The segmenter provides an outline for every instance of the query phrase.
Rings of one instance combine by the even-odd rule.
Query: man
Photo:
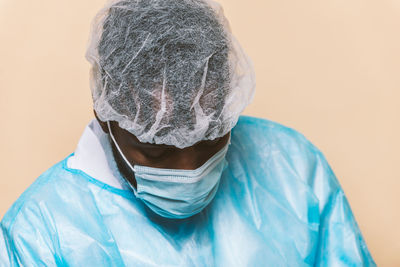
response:
[[[74,153],[42,174],[17,200],[2,220],[0,238],[0,266],[375,266],[355,221],[342,189],[321,152],[299,133],[274,122],[239,115],[254,95],[254,76],[250,62],[230,32],[222,11],[216,3],[202,0],[115,0],[109,2],[94,20],[87,56],[92,65],[91,84],[96,119],[87,126]]]

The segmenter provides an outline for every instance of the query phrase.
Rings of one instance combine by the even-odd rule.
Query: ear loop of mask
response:
[[[110,124],[108,120],[107,122],[107,126],[108,126],[109,133],[117,149],[124,160],[128,165],[135,174],[136,172],[136,170],[135,169],[127,159],[117,143],[115,138],[111,130]],[[129,182],[127,183],[131,186]]]

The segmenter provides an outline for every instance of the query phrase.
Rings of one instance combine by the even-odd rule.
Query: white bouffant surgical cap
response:
[[[100,121],[116,121],[120,127],[135,135],[142,142],[147,143],[172,145],[182,149],[203,140],[212,140],[225,135],[236,125],[240,114],[253,98],[255,86],[255,77],[252,63],[232,34],[228,23],[219,4],[209,0],[112,0],[99,12],[92,23],[92,29],[86,57],[91,64],[91,88],[95,111]]]

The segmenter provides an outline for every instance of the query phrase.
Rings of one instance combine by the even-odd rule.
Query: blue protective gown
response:
[[[182,220],[164,219],[153,213],[130,191],[108,185],[80,170],[69,168],[67,164],[68,157],[45,172],[25,191],[9,210],[1,221],[0,244],[0,266],[249,266],[375,266],[358,227],[342,189],[322,153],[303,136],[294,130],[270,121],[242,116],[232,131],[231,145],[227,155],[229,166],[224,172],[216,197],[202,212],[190,218]]]

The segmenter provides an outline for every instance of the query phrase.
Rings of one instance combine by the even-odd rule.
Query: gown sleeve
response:
[[[316,257],[315,266],[376,266],[366,245],[346,197],[336,177],[322,153],[317,151],[317,163],[314,171],[313,184],[313,189],[315,193],[320,201],[320,220],[318,242]]]
[[[58,266],[62,265],[61,259],[57,256],[58,254],[56,250],[57,246],[57,234],[53,233],[51,221],[47,220],[46,210],[40,209],[38,203],[20,203],[23,202],[20,198],[6,214],[1,222],[0,243],[0,266]]]

